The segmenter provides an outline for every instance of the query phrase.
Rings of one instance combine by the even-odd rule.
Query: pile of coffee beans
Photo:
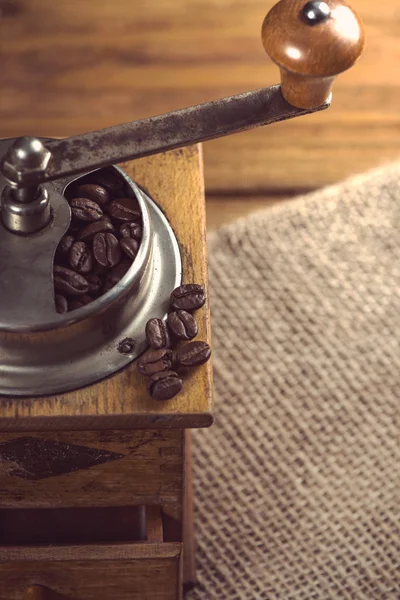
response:
[[[204,364],[208,361],[211,355],[211,349],[205,341],[189,341],[196,337],[198,333],[197,324],[192,312],[202,307],[206,300],[204,287],[197,284],[184,284],[175,289],[171,294],[170,303],[170,310],[166,322],[158,318],[151,318],[146,325],[146,337],[150,348],[138,359],[137,366],[139,372],[147,378],[148,390],[152,398],[159,400],[167,400],[178,394],[183,386],[182,376],[186,369]]]
[[[56,310],[61,313],[74,310],[88,304],[105,293],[120,281],[135,260],[142,238],[142,217],[139,205],[136,199],[129,196],[123,179],[112,169],[104,169],[80,179],[67,188],[66,197],[70,205],[72,217],[70,227],[67,233],[61,240],[56,251],[53,276],[54,281]]]

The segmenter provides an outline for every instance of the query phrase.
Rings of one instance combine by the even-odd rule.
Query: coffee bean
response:
[[[89,285],[87,281],[83,276],[68,268],[56,265],[54,267],[54,285],[56,292],[70,296],[80,296],[86,294],[88,291]]]
[[[57,248],[57,254],[58,256],[63,258],[67,256],[75,240],[73,236],[67,234],[61,239]]]
[[[196,284],[184,284],[175,289],[171,295],[170,302],[172,309],[191,311],[201,308],[205,302],[205,292],[203,286]]]
[[[151,348],[156,349],[166,348],[170,347],[170,339],[168,331],[165,323],[162,319],[156,318],[151,318],[147,323],[145,329],[147,342]]]
[[[178,339],[185,340],[191,340],[197,335],[198,331],[198,327],[196,322],[194,318],[191,314],[187,312],[182,310],[171,312],[168,316],[168,325],[169,329],[174,336]]]
[[[75,310],[87,305],[88,304],[92,302],[93,302],[93,298],[88,295],[85,295],[81,297],[70,302],[70,310]]]
[[[97,233],[93,240],[93,253],[96,260],[99,264],[105,267],[113,267],[119,263],[121,259],[121,251],[118,239],[111,233]]]
[[[68,311],[68,303],[67,299],[63,296],[58,294],[55,295],[55,299],[56,311],[59,313],[64,313]]]
[[[168,349],[161,349],[157,350],[148,350],[138,359],[137,368],[140,373],[144,375],[150,376],[161,371],[171,370],[172,364],[172,351]]]
[[[122,279],[122,278],[127,272],[131,266],[131,262],[127,261],[128,260],[124,260],[115,267],[114,267],[110,273],[110,277],[113,282],[116,283]]]
[[[136,240],[132,238],[124,238],[120,240],[120,247],[129,258],[133,259],[136,257],[139,247],[139,242]]]
[[[132,222],[130,223],[123,223],[120,227],[120,236],[123,238],[131,238],[135,239],[140,242],[143,232],[141,224],[136,222]]]
[[[102,287],[103,294],[104,294],[114,287],[116,284],[110,280],[112,279],[107,275],[104,280],[103,283],[103,289]]]
[[[124,191],[124,184],[123,180],[120,175],[117,174],[115,170],[111,169],[102,169],[90,175],[91,180],[104,187],[113,195],[117,194],[122,195]]]
[[[76,241],[72,246],[69,253],[69,264],[71,268],[82,274],[86,274],[90,272],[93,266],[93,255],[91,250],[85,243],[81,241]]]
[[[75,198],[71,200],[71,212],[74,218],[80,221],[89,222],[93,222],[99,220],[103,217],[103,213],[99,205],[95,202],[89,199],[85,198]]]
[[[125,197],[127,198],[119,198],[114,200],[108,205],[107,209],[110,216],[115,219],[121,221],[140,221],[141,217],[141,212],[137,201],[133,198]]]
[[[110,221],[106,217],[99,220],[89,224],[76,235],[78,240],[87,242],[92,241],[97,233],[114,233],[114,227]]]
[[[71,222],[67,233],[60,242],[55,254],[54,285],[58,296],[65,297],[65,302],[57,297],[57,310],[74,310],[106,292],[117,284],[127,272],[137,254],[142,236],[142,217],[139,205],[136,199],[125,194],[130,194],[123,178],[112,167],[96,171],[81,178],[66,188],[65,195],[71,207]],[[127,240],[120,245],[119,238]],[[102,209],[106,210],[109,215],[105,215]]]
[[[156,400],[166,400],[170,399],[179,393],[182,389],[183,383],[178,374],[172,371],[165,371],[159,372],[151,376],[148,385],[148,389],[152,398]]]
[[[108,291],[118,283],[128,271],[131,265],[131,263],[124,260],[106,274],[106,276],[104,280],[104,284],[103,289],[104,293]]]
[[[209,346],[206,342],[200,341],[194,341],[187,344],[178,349],[177,352],[176,358],[178,365],[186,367],[190,367],[202,365],[208,361],[211,355],[211,350]]]
[[[109,271],[108,267],[101,266],[96,260],[91,274],[99,276],[101,278],[106,275]]]
[[[97,275],[91,274],[86,277],[87,281],[88,281],[89,287],[88,291],[91,296],[95,297],[100,293],[102,285],[102,283],[101,279]]]
[[[100,185],[96,184],[89,184],[91,183],[82,185],[77,188],[77,195],[83,198],[87,198],[97,203],[100,207],[104,207],[109,203],[111,198],[109,192],[105,188]]]
[[[76,238],[77,234],[81,231],[82,227],[82,221],[79,221],[73,217],[73,214],[72,216],[69,228],[66,235],[70,235],[74,237],[74,239]]]

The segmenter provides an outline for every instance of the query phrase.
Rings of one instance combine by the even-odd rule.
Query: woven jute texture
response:
[[[400,165],[393,165],[279,207],[266,210],[220,230],[209,242],[216,413],[216,423],[211,429],[194,432],[194,462],[198,584],[188,597],[192,600],[310,600],[315,599],[400,600],[400,466],[398,409],[400,400]]]

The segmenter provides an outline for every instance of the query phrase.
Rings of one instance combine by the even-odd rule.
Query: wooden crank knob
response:
[[[361,54],[364,44],[364,32],[362,22],[356,13],[346,4],[338,0],[280,0],[270,11],[265,18],[262,28],[262,39],[265,50],[272,60],[279,66],[281,74],[281,87],[284,98],[292,105],[299,108],[312,109],[322,105],[329,97],[335,76],[351,67]]]

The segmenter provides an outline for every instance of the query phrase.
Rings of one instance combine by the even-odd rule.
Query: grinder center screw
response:
[[[27,234],[35,232],[45,227],[50,220],[50,207],[47,191],[39,185],[45,172],[51,157],[50,153],[39,139],[32,137],[21,137],[16,140],[6,153],[1,162],[1,171],[4,177],[9,182],[9,187],[5,188],[3,195],[2,219],[5,227],[13,232]],[[25,187],[19,187],[23,180]]]

